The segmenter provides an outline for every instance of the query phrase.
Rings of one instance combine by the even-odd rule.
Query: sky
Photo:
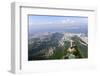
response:
[[[32,32],[46,32],[61,31],[66,31],[70,30],[71,31],[77,30],[80,31],[78,30],[82,31],[82,30],[86,31],[88,26],[88,17],[76,16],[47,16],[39,15],[41,16],[37,15],[29,15],[28,18],[28,22],[29,30],[30,34]]]

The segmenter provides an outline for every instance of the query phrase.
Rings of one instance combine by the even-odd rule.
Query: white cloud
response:
[[[65,20],[61,20],[60,23],[61,24],[65,24],[65,26],[69,26],[70,24],[70,26],[75,24],[75,21],[73,20],[67,19],[63,19]]]
[[[68,19],[63,19],[65,20],[61,20],[61,23],[65,24],[70,22],[70,20]]]
[[[53,24],[53,22],[47,22],[47,24]]]
[[[63,20],[60,22],[65,23],[66,23],[66,20]]]
[[[71,21],[71,23],[75,23],[75,21]]]

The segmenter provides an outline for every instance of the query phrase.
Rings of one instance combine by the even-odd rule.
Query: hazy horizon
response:
[[[28,26],[29,24],[29,33],[44,32],[75,32],[75,33],[77,32],[82,33],[80,32],[84,33],[87,33],[88,31],[88,17],[76,16],[42,16],[36,15],[38,16],[33,15],[29,15],[28,17],[29,21]]]

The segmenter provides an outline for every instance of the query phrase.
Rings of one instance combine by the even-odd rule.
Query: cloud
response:
[[[75,21],[71,21],[71,23],[75,23]]]
[[[64,24],[68,23],[70,20],[69,19],[65,19],[60,21],[62,22],[60,23]]]
[[[40,22],[42,21],[38,22],[34,22],[36,21],[29,22],[29,24],[30,26],[35,25],[41,25],[54,24],[70,24],[76,22],[69,19],[64,19],[62,20],[56,20],[50,21],[46,21]]]
[[[59,24],[70,24],[70,25],[75,23],[75,21],[73,20],[68,19],[65,19],[60,21],[61,23]]]
[[[53,22],[48,22],[45,24],[53,24]]]

